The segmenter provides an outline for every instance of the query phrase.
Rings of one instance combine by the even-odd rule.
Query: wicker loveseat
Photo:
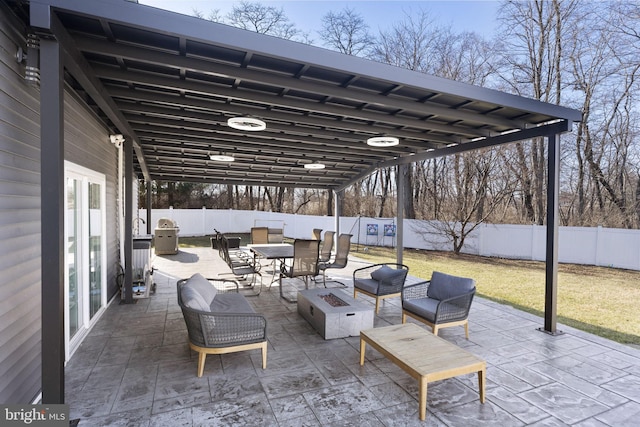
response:
[[[182,279],[177,282],[177,296],[188,331],[190,348],[199,353],[198,366],[198,377],[203,376],[206,354],[222,354],[261,348],[262,356],[262,368],[266,370],[267,344],[266,332],[267,322],[264,316],[256,313],[243,295],[238,292],[239,288],[237,282],[229,280],[205,279],[202,275],[197,273],[187,279]]]

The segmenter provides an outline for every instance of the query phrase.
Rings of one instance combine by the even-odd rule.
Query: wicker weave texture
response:
[[[267,332],[267,322],[264,316],[254,313],[219,313],[196,310],[183,305],[180,295],[181,288],[186,282],[186,278],[177,282],[178,300],[187,328],[191,343],[200,347],[223,347],[254,343],[266,340]],[[237,292],[237,285],[234,281],[209,279],[219,292]],[[235,287],[230,286],[229,282],[234,283]]]

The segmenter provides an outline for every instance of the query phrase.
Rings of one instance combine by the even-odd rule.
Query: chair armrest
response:
[[[266,340],[267,334],[267,320],[263,315],[254,313],[219,313],[202,311],[182,306],[183,317],[186,323],[190,341],[194,344],[203,347],[222,347],[260,342]]]
[[[239,285],[237,281],[232,279],[228,279],[206,278],[216,288],[217,292],[222,293],[236,292],[237,294],[239,291]]]
[[[391,267],[398,269],[398,267],[402,267],[406,268],[407,267],[400,264],[390,262],[388,263],[380,263],[367,266],[356,269],[353,272],[353,280],[360,279],[369,279],[372,272],[385,265]]]
[[[475,293],[475,287],[473,290],[467,293],[463,294],[443,300],[441,300],[441,303],[446,303],[458,306],[463,307],[469,306],[473,297]]]
[[[205,343],[207,347],[222,347],[232,345],[239,345],[263,341],[267,338],[267,320],[263,315],[257,314],[236,314],[230,313],[220,314],[203,312],[200,317]]]
[[[429,285],[430,285],[430,281],[425,281],[417,284],[407,285],[402,288],[401,295],[401,300],[407,300],[414,299],[423,298],[427,297],[427,293]]]
[[[475,291],[475,289],[467,293],[440,301],[437,307],[435,317],[437,323],[456,320],[461,320],[467,317],[468,315]]]

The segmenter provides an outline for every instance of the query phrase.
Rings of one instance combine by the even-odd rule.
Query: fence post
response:
[[[596,228],[596,235],[594,245],[594,252],[595,250],[594,259],[594,265],[599,267],[600,263],[600,250],[601,238],[602,226],[598,225]]]
[[[207,235],[206,222],[206,207],[204,206],[202,206],[202,230],[201,234],[203,235]]]

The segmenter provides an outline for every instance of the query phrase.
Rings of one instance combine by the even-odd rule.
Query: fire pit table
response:
[[[343,338],[351,336],[359,336],[361,330],[373,328],[374,313],[373,307],[354,299],[343,291],[335,289],[319,289],[300,290],[297,295],[297,310],[314,328],[325,339]]]

